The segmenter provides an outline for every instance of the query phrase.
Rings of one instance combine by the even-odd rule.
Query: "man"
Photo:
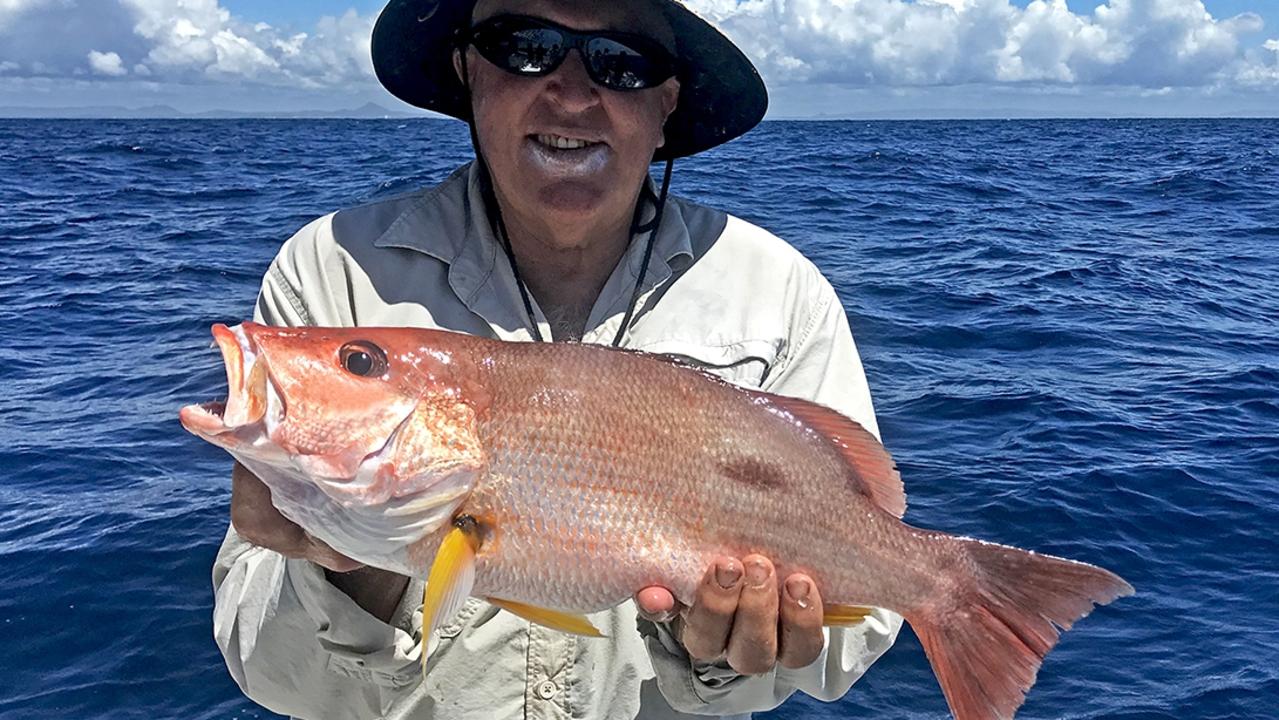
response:
[[[470,121],[478,158],[432,190],[327,216],[308,225],[287,243],[265,277],[256,316],[267,323],[438,327],[510,340],[578,340],[682,356],[736,383],[822,402],[876,430],[870,397],[843,311],[829,284],[795,250],[766,232],[720,212],[667,196],[673,161],[747,132],[763,116],[766,94],[750,62],[720,33],[672,0],[620,4],[566,0],[394,0],[380,17],[371,46],[380,80],[406,101]],[[473,598],[441,630],[424,679],[419,666],[421,580],[359,567],[278,515],[262,483],[239,467],[233,474],[232,524],[215,568],[215,633],[233,675],[246,694],[272,710],[307,718],[681,718],[689,714],[730,716],[775,707],[798,688],[823,699],[837,699],[892,642],[901,620],[882,610],[852,629],[822,631],[820,590],[802,573],[779,579],[767,557],[720,558],[708,569],[691,608],[680,608],[665,588],[646,588],[631,602],[592,618],[610,640],[589,642],[529,624]],[[668,160],[661,190],[654,193],[647,172],[653,159]]]

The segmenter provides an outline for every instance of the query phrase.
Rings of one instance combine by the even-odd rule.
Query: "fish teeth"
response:
[[[536,136],[540,144],[559,149],[579,149],[595,144],[582,139],[572,138],[550,134],[540,134]]]

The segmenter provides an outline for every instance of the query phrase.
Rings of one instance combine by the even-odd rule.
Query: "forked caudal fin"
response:
[[[957,539],[972,562],[973,576],[957,579],[962,597],[951,598],[946,609],[926,610],[907,618],[921,641],[956,720],[1006,720],[1012,718],[1034,682],[1043,658],[1056,645],[1060,632],[1091,611],[1092,607],[1134,593],[1131,586],[1113,573],[1091,565],[969,539]]]

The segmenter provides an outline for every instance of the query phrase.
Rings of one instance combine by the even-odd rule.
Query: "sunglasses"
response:
[[[589,77],[600,86],[617,91],[629,91],[656,87],[677,73],[677,61],[661,44],[645,36],[604,30],[579,32],[542,19],[521,15],[503,14],[480,22],[470,29],[461,46],[470,44],[489,62],[512,74],[530,77],[544,76],[555,71],[573,49],[578,50]]]

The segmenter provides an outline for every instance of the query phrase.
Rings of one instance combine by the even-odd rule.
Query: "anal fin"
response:
[[[868,607],[833,604],[825,604],[823,610],[823,625],[839,627],[851,627],[860,623],[873,612],[873,608]]]
[[[530,622],[563,632],[589,637],[604,637],[603,633],[594,626],[585,616],[566,613],[508,600],[493,598],[485,598],[488,602]]]

